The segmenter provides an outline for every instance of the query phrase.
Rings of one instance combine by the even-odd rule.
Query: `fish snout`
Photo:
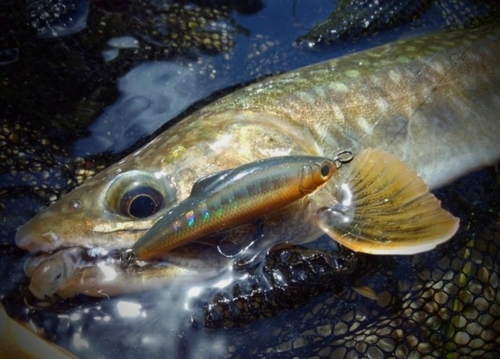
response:
[[[60,245],[61,239],[60,235],[46,226],[45,223],[44,218],[39,218],[40,215],[34,218],[37,220],[30,220],[16,231],[15,242],[18,247],[33,253],[38,252],[49,252],[59,247]]]

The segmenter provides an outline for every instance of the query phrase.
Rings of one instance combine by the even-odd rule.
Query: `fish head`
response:
[[[131,282],[138,283],[136,289],[155,285],[157,276],[143,269],[138,271],[120,268],[112,256],[131,246],[175,206],[190,196],[194,185],[200,179],[218,172],[238,167],[244,164],[266,158],[291,155],[322,155],[306,131],[302,132],[278,118],[267,114],[230,111],[208,116],[196,115],[181,122],[160,135],[143,147],[95,176],[38,214],[17,231],[16,240],[17,246],[36,254],[31,270],[31,287],[38,298],[50,297],[55,294],[61,297],[70,297],[83,292],[89,295],[131,292]],[[329,182],[312,195],[274,214],[264,221],[266,245],[257,250],[262,253],[276,241],[313,240],[321,232],[311,217],[315,212],[312,202],[319,201],[324,205],[332,188],[324,193],[325,187],[333,185]],[[213,256],[203,262],[207,265],[201,269],[192,266],[208,247],[194,244],[188,254],[176,254],[176,262],[170,257],[166,266],[159,263],[163,282],[165,278],[180,279],[192,276],[194,272],[202,275],[218,270],[222,267]],[[320,167],[308,172],[309,182],[317,185],[319,175],[323,183],[330,174]],[[105,274],[111,271],[128,279],[109,281]],[[95,250],[101,253],[90,261],[84,253]],[[99,265],[111,261],[113,267],[104,272]],[[64,252],[72,248],[83,248],[83,252]],[[257,229],[246,237],[261,236]],[[147,263],[155,273],[155,261]],[[210,247],[216,254],[220,252],[218,247]],[[220,254],[225,264],[229,259]],[[68,258],[64,253],[76,254]],[[85,259],[78,261],[78,253]],[[246,248],[244,243],[239,248]]]
[[[64,248],[80,246],[87,247],[101,246],[110,249],[123,247],[133,242],[138,235],[149,228],[158,216],[158,211],[175,198],[175,192],[167,179],[163,177],[156,178],[152,172],[141,170],[121,171],[113,169],[88,182],[66,195],[59,201],[45,209],[18,230],[16,237],[16,243],[18,247],[34,253],[39,252],[52,252],[60,248]]]
[[[313,141],[309,142],[307,133],[302,133],[269,114],[249,113],[238,111],[229,111],[215,114],[196,113],[171,128],[134,153],[121,160],[64,196],[58,201],[38,214],[18,230],[15,241],[19,248],[33,252],[53,252],[63,248],[78,247],[92,248],[99,247],[109,250],[129,248],[173,206],[188,197],[195,182],[205,176],[250,162],[269,157],[299,154],[319,155]]]

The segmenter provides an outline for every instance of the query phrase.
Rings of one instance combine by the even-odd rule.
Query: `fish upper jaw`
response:
[[[55,231],[44,226],[43,224],[48,217],[53,217],[46,213],[40,213],[37,217],[37,221],[30,220],[17,231],[15,238],[15,242],[18,247],[33,253],[40,252],[50,252],[62,246],[61,236]],[[54,219],[50,219],[51,222]]]
[[[140,221],[136,223],[124,221],[105,210],[92,211],[88,209],[98,207],[94,202],[86,203],[82,201],[81,208],[68,211],[66,201],[60,201],[43,210],[25,224],[19,228],[15,236],[15,244],[21,249],[34,253],[51,253],[64,248],[80,247],[89,248],[99,247],[107,250],[122,249],[130,247],[151,225],[148,221]]]

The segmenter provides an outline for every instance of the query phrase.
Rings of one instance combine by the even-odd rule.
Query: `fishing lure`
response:
[[[146,260],[161,256],[174,248],[222,230],[235,227],[278,210],[314,192],[328,181],[342,164],[352,159],[352,152],[343,150],[335,159],[311,156],[289,156],[275,157],[246,164],[239,167],[210,175],[197,181],[193,186],[190,196],[169,211],[135,243],[131,249],[125,251],[122,256],[123,266],[135,260]]]

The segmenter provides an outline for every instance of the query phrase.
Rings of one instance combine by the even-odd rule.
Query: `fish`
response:
[[[31,263],[32,261],[26,260],[24,269],[27,276],[31,278],[29,289],[32,294],[39,299],[43,299],[52,297],[68,279],[73,277],[76,270],[82,267],[83,263],[83,253],[82,249],[78,247],[74,247],[56,252],[47,258],[43,258],[40,264],[35,256],[35,263]]]
[[[32,253],[53,252],[72,247],[101,247],[107,250],[129,248],[162,218],[171,208],[187,198],[196,181],[205,176],[266,158],[281,156],[315,156],[326,157],[347,148],[356,154],[367,148],[381,149],[406,163],[432,190],[440,187],[469,172],[495,163],[500,157],[499,137],[500,89],[500,27],[497,22],[474,29],[445,31],[414,38],[403,39],[372,49],[349,55],[265,79],[238,90],[196,111],[161,134],[145,146],[105,170],[38,214],[19,229],[16,235],[16,245]],[[277,238],[294,243],[308,242],[324,233],[317,222],[318,217],[328,224],[328,212],[318,213],[320,208],[330,208],[335,201],[335,184],[331,181],[303,201],[295,202],[265,219],[266,238]],[[136,207],[148,209],[135,211]],[[146,206],[135,205],[146,202]]]
[[[58,251],[47,259],[37,257],[25,262],[25,272],[31,279],[29,290],[37,299],[69,298],[79,294],[101,297],[122,294],[125,289],[128,293],[172,284],[181,275],[185,284],[189,276],[207,279],[216,276],[233,261],[221,251],[219,242],[217,250],[230,260],[216,266],[212,265],[214,253],[195,259],[208,262],[199,275],[196,265],[189,265],[195,258],[186,258],[182,275],[176,267],[182,265],[177,248],[222,230],[239,225],[261,216],[267,215],[317,190],[338,173],[352,158],[350,153],[344,151],[333,159],[301,156],[276,157],[251,163],[206,177],[195,182],[190,196],[172,209],[129,249],[123,251],[119,262],[114,259],[101,261],[97,264],[85,264],[81,257],[88,256],[85,249],[78,247]],[[442,208],[423,181],[402,162],[392,155],[377,149],[368,149],[361,152],[337,182],[339,188],[348,189],[347,195],[338,190],[338,201],[318,210],[318,225],[333,239],[351,250],[379,254],[403,254],[407,251],[428,251],[450,239],[458,231],[459,219]],[[137,261],[146,262],[154,258],[173,261],[165,265],[139,268],[146,280],[138,281],[129,265]],[[200,249],[184,248],[184,254]],[[270,249],[274,243],[267,241],[265,248]],[[336,215],[324,217],[326,213]]]
[[[339,159],[305,156],[281,156],[248,163],[237,168],[215,173],[196,181],[189,196],[173,208],[137,241],[131,248],[132,253],[125,253],[137,260],[143,261],[159,256],[181,245],[228,228],[234,227],[271,213],[290,204],[315,191],[323,185],[333,176],[340,164]]]

